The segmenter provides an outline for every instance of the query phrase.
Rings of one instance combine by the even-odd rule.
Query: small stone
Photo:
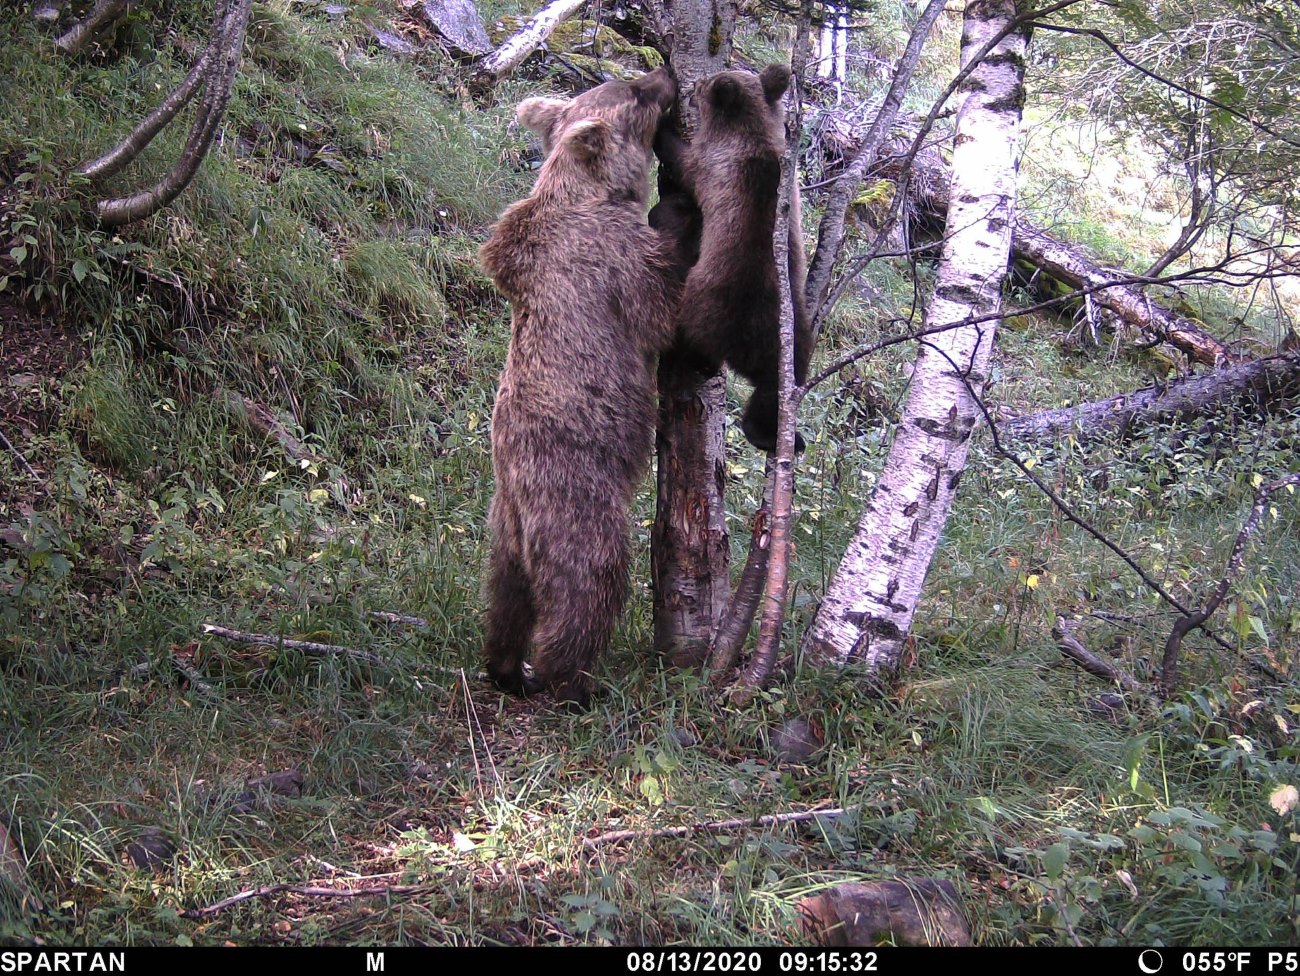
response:
[[[799,764],[805,763],[821,749],[824,743],[820,728],[808,720],[795,718],[786,721],[775,734],[772,741],[777,758],[783,762]]]
[[[956,889],[950,881],[927,878],[907,878],[859,884],[848,883],[833,886],[799,901],[798,908],[806,932],[826,945],[844,947],[867,947],[883,944],[922,946],[972,946],[969,926],[961,911]]]
[[[414,44],[397,34],[370,26],[370,32],[382,48],[401,54],[413,54],[417,49]]]
[[[135,841],[128,843],[125,854],[138,869],[155,871],[165,868],[176,854],[176,846],[165,836],[159,827],[145,827]]]
[[[468,57],[479,57],[493,50],[493,45],[476,8],[472,0],[426,0],[418,5],[427,21],[447,43],[455,54]]]

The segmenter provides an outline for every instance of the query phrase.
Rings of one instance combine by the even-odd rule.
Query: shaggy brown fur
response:
[[[780,185],[780,160],[785,151],[784,114],[781,99],[790,82],[789,68],[773,64],[759,75],[738,71],[721,72],[702,81],[695,91],[702,123],[689,146],[668,126],[662,126],[655,145],[662,163],[682,192],[668,192],[650,215],[651,225],[679,238],[678,254],[687,261],[698,252],[688,276],[678,319],[679,342],[700,360],[702,371],[714,373],[724,361],[756,387],[742,417],[742,429],[752,444],[767,452],[775,449],[777,421],[780,301],[772,244]],[[806,380],[812,345],[804,299],[806,273],[797,187],[790,214],[789,273],[795,316],[795,373],[798,384]],[[699,222],[693,220],[693,208],[698,206]],[[698,246],[689,238],[698,233]]]
[[[547,156],[531,196],[507,209],[480,252],[481,262],[513,306],[512,337],[493,412],[492,441],[496,491],[488,518],[492,547],[487,588],[489,599],[483,650],[491,677],[503,688],[520,694],[548,688],[560,700],[585,704],[591,691],[591,667],[606,645],[626,599],[628,514],[632,496],[647,467],[656,415],[655,358],[670,341],[682,277],[667,242],[647,225],[645,214],[653,137],[677,90],[662,68],[630,83],[611,81],[571,100],[530,98],[519,105],[518,118],[541,136]],[[524,668],[531,651],[531,676]]]

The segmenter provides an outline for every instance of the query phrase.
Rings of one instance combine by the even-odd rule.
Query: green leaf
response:
[[[1264,626],[1263,622],[1260,617],[1251,614],[1248,619],[1251,628],[1261,641],[1268,643],[1269,638]]]
[[[1059,842],[1050,846],[1043,854],[1043,866],[1044,872],[1048,878],[1054,880],[1060,877],[1068,860],[1070,848],[1068,842]]]
[[[1131,790],[1137,791],[1140,779],[1140,766],[1149,736],[1145,735],[1133,738],[1126,743],[1124,757],[1125,766],[1128,776],[1129,786]]]
[[[73,263],[72,270],[72,275],[78,284],[83,282],[88,273],[89,267],[87,263],[83,260],[78,260]]]

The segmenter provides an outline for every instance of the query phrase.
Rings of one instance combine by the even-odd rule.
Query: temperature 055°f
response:
[[[1182,955],[1182,967],[1184,972],[1219,973],[1240,973],[1250,968],[1251,952],[1239,951],[1221,952],[1187,952]]]

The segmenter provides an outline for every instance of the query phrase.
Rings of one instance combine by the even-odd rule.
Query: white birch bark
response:
[[[818,53],[817,76],[825,79],[829,79],[841,86],[847,79],[848,16],[842,9],[827,3],[823,9],[823,21],[818,40]]]
[[[883,472],[803,644],[806,655],[820,663],[864,661],[872,671],[895,668],[908,634],[925,578],[967,459],[969,444],[979,413],[966,382],[978,393],[984,386],[995,333],[994,323],[988,322],[932,334],[919,348],[907,402]],[[952,166],[952,190],[935,292],[925,315],[927,330],[997,311],[1011,245],[1026,41],[1023,31],[1013,31],[972,71],[960,90]],[[974,0],[965,6],[962,42],[962,64],[1017,16],[1016,0]]]
[[[559,24],[579,10],[587,0],[552,0],[532,19],[494,51],[484,56],[478,63],[475,75],[481,80],[492,84],[498,81],[521,63],[549,38]]]

